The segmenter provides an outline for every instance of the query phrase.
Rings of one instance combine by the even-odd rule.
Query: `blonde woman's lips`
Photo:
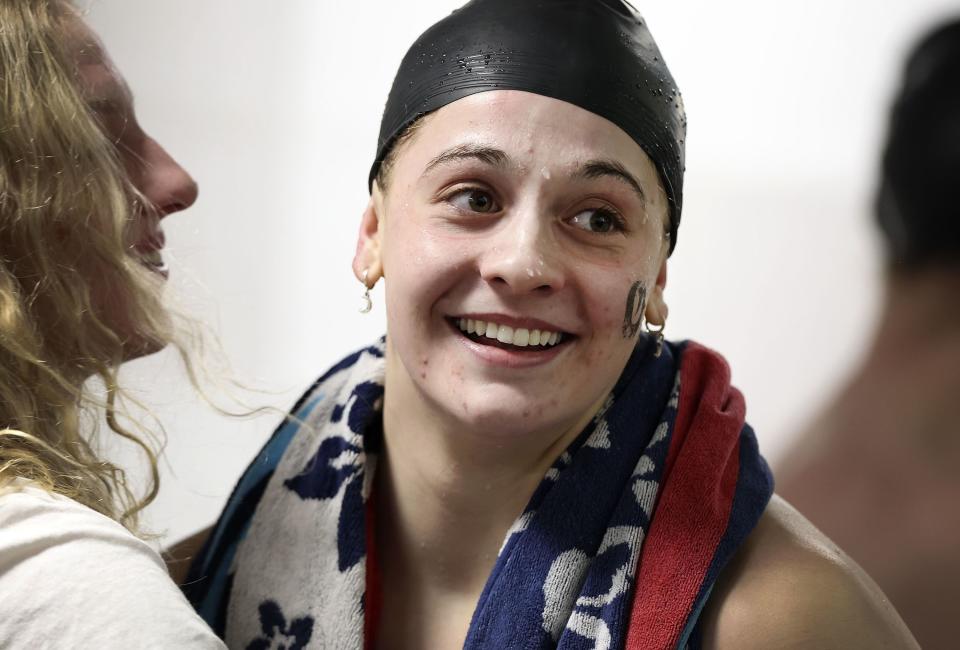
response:
[[[150,270],[164,277],[165,279],[169,277],[169,270],[162,256],[162,251],[159,249],[152,249],[148,250],[138,250],[140,263]]]

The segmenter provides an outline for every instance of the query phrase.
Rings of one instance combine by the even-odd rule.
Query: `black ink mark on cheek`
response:
[[[639,281],[633,284],[630,289],[626,301],[625,312],[622,330],[622,334],[625,339],[631,339],[635,337],[640,328],[644,312],[647,293],[646,287]]]

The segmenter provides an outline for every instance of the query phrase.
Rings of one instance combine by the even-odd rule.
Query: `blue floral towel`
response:
[[[722,539],[708,558],[710,566],[672,610],[671,634],[655,633],[650,638],[670,638],[669,645],[644,645],[644,630],[630,629],[639,565],[661,493],[665,468],[682,466],[683,453],[673,442],[683,379],[679,366],[686,346],[668,345],[658,359],[641,343],[601,411],[563,454],[557,459],[510,530],[477,605],[464,648],[597,649],[624,648],[630,635],[632,648],[684,647],[695,636],[695,622],[716,574],[756,522],[772,491],[772,483],[749,428],[740,423],[732,434],[741,458],[734,470],[735,491],[729,494],[729,523],[723,519]],[[316,382],[294,410],[295,418],[280,427],[240,481],[203,553],[194,563],[186,592],[200,612],[232,648],[283,648],[363,649],[366,572],[365,504],[376,465],[384,367],[384,341],[345,358]],[[673,541],[681,554],[684,540]]]

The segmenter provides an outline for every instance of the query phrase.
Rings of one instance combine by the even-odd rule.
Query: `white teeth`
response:
[[[529,340],[529,330],[521,328],[514,330],[513,345],[520,347],[527,347]]]
[[[536,346],[554,346],[562,340],[562,333],[537,330],[530,330],[523,328],[514,328],[510,326],[479,320],[460,318],[457,322],[458,328],[468,334],[474,334],[496,340],[502,343],[509,344],[519,347]]]

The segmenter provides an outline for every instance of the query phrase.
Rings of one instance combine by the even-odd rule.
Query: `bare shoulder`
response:
[[[783,499],[775,495],[756,528],[722,575],[704,613],[703,647],[713,649],[789,648],[848,649],[857,648],[884,649],[919,648],[906,626],[875,583],[846,555]]]

